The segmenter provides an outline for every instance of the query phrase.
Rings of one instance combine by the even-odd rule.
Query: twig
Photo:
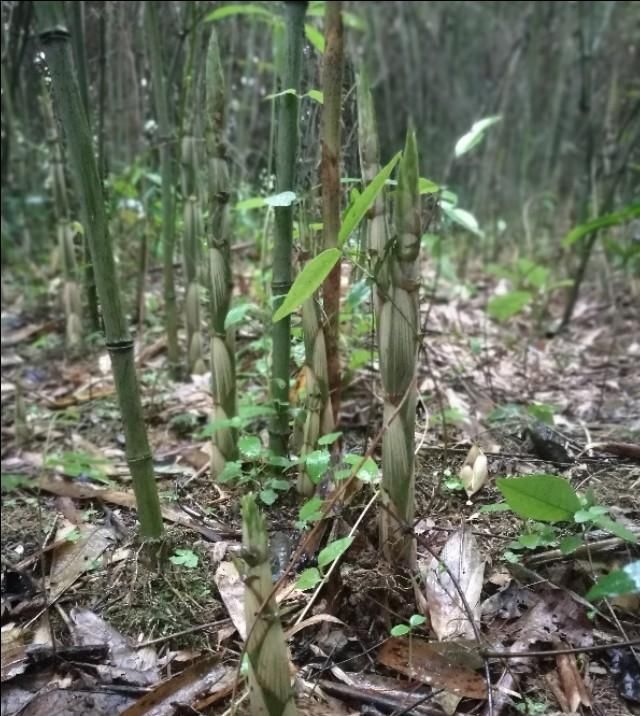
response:
[[[603,651],[618,648],[628,648],[640,646],[640,638],[623,641],[615,642],[611,644],[601,644],[582,647],[553,649],[554,650],[526,651],[511,652],[509,651],[501,651],[481,650],[480,654],[485,658],[515,659],[522,658],[544,658],[558,655],[587,653]]]

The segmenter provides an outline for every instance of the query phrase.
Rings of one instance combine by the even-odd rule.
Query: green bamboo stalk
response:
[[[73,230],[70,218],[70,209],[64,167],[62,144],[53,112],[52,102],[46,86],[43,91],[42,99],[50,156],[54,211],[56,218],[57,246],[63,277],[62,301],[65,318],[65,347],[70,354],[79,349],[83,342],[82,321],[82,305],[78,281],[78,270]]]
[[[133,343],[129,335],[126,318],[121,305],[119,287],[109,233],[101,185],[93,152],[92,140],[75,77],[69,40],[70,35],[65,23],[62,2],[37,2],[35,7],[40,33],[51,77],[55,105],[66,137],[77,193],[81,200],[84,220],[94,265],[98,294],[103,310],[106,344],[110,354],[115,384],[124,425],[126,454],[133,481],[142,536],[155,540],[162,536],[163,524],[155,481],[152,458],[148,443],[134,362]]]
[[[400,164],[394,211],[396,234],[387,245],[384,260],[386,271],[377,277],[380,294],[380,307],[378,331],[381,375],[384,398],[384,424],[387,428],[382,441],[382,509],[380,513],[380,542],[385,556],[391,561],[411,566],[415,558],[414,540],[406,527],[412,525],[414,512],[414,462],[416,393],[415,382],[419,329],[419,305],[418,301],[420,233],[420,204],[417,144],[414,130],[409,130]]]
[[[276,150],[276,189],[277,193],[294,190],[295,165],[298,142],[298,95],[300,81],[304,24],[307,2],[284,2],[286,31],[285,48],[286,60],[280,89],[294,89],[296,94],[287,93],[276,99],[278,106],[278,120]],[[273,324],[272,332],[272,369],[271,392],[276,414],[270,425],[270,446],[275,455],[286,455],[288,447],[289,423],[290,315]],[[291,206],[280,206],[274,208],[275,232],[272,277],[272,307],[275,314],[291,286],[292,244],[293,215]]]
[[[206,74],[206,142],[208,161],[208,199],[209,213],[208,240],[208,279],[211,342],[210,349],[212,400],[213,404],[212,421],[232,419],[236,414],[236,391],[234,341],[233,329],[226,330],[225,322],[231,300],[232,282],[230,247],[229,195],[229,171],[224,138],[225,120],[225,85],[216,32],[212,29],[207,53]],[[215,431],[212,436],[211,472],[214,477],[221,472],[226,461],[237,458],[237,430],[228,426]]]
[[[322,76],[323,88],[323,100],[321,138],[322,151],[320,169],[322,189],[323,241],[325,250],[336,247],[340,228],[340,162],[341,140],[340,126],[341,112],[343,57],[344,53],[342,13],[342,2],[337,0],[326,4],[325,17],[325,47]],[[323,327],[325,333],[328,365],[328,387],[333,411],[334,423],[338,420],[340,401],[340,363],[339,340],[341,262],[338,260],[323,284],[323,300],[325,320]]]
[[[251,712],[256,716],[293,716],[297,714],[289,673],[288,651],[273,592],[270,552],[267,543],[267,536],[264,518],[258,509],[254,495],[250,494],[242,497],[243,537],[243,556],[246,567],[244,578],[245,588],[245,617],[247,632],[246,652],[248,657]]]
[[[85,24],[85,0],[80,0],[71,4],[72,37],[75,66],[77,69],[79,86],[84,110],[90,127],[91,125],[91,118],[89,98],[88,65],[87,59],[84,28]],[[100,322],[96,287],[87,236],[83,234],[84,285],[87,296],[89,317],[91,330],[95,332],[100,331]]]
[[[175,214],[173,142],[174,136],[169,112],[168,91],[162,55],[158,14],[158,1],[150,0],[145,7],[145,22],[151,68],[153,94],[159,128],[159,136],[162,184],[163,228],[163,277],[164,283],[165,317],[170,372],[174,378],[179,377],[180,371],[177,326],[178,328],[173,262],[175,247]]]

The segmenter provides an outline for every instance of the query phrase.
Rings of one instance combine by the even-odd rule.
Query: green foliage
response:
[[[586,596],[588,600],[593,601],[604,598],[614,597],[629,594],[636,594],[640,592],[640,561],[635,561],[618,570],[614,570],[600,579],[589,591]]]
[[[468,152],[474,147],[478,145],[484,138],[487,129],[501,120],[501,116],[497,115],[479,120],[475,122],[469,132],[459,138],[455,146],[454,153],[456,158],[460,157]]]
[[[617,211],[606,214],[578,226],[571,230],[563,240],[562,244],[565,248],[571,246],[582,238],[595,232],[601,229],[621,224],[632,220],[640,215],[640,202],[632,204]]]
[[[336,540],[328,544],[318,555],[318,567],[309,568],[303,571],[296,582],[296,588],[305,591],[313,588],[319,584],[322,580],[327,568],[347,551],[353,542],[353,537],[345,537]]]
[[[98,457],[83,451],[66,451],[61,453],[49,455],[45,462],[46,466],[58,468],[65,474],[71,477],[80,478],[87,478],[108,485],[112,484],[106,473],[106,467],[110,462],[104,458]]]
[[[340,249],[332,248],[323,251],[306,264],[302,271],[298,275],[282,303],[273,316],[273,323],[280,321],[302,305],[321,285],[341,256]]]
[[[408,623],[396,625],[390,631],[391,636],[398,637],[405,636],[418,627],[425,624],[427,620],[423,615],[417,614],[413,614],[410,618]]]
[[[31,482],[30,478],[25,475],[9,473],[1,473],[1,490],[3,494],[12,492],[22,488],[27,488],[30,486]]]
[[[522,518],[553,522],[568,521],[572,520],[574,515],[581,507],[581,503],[575,491],[567,480],[553,475],[540,474],[510,479],[498,478],[495,483],[512,510]]]
[[[495,319],[501,322],[505,321],[517,314],[532,301],[533,295],[526,291],[512,291],[508,293],[500,296],[495,296],[490,299],[487,309],[490,316]]]
[[[181,566],[190,569],[196,569],[199,563],[199,558],[191,549],[176,549],[174,554],[168,559],[175,565]]]
[[[358,226],[378,196],[399,160],[402,152],[398,152],[378,173],[362,192],[356,196],[355,200],[351,203],[344,215],[341,225],[338,238],[338,246],[342,246],[352,233]]]

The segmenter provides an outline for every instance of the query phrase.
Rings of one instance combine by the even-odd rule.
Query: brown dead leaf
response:
[[[577,712],[580,705],[590,708],[592,704],[592,700],[585,683],[577,667],[576,659],[574,654],[561,654],[556,656],[556,661],[559,677],[560,684],[563,691],[571,712]]]
[[[378,662],[392,669],[436,688],[443,688],[459,696],[477,699],[485,699],[487,694],[486,684],[483,678],[472,670],[465,668],[445,657],[429,643],[423,640],[412,637],[411,639],[405,638],[390,638],[384,644],[378,655]]]

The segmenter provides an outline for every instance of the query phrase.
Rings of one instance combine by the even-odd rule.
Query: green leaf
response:
[[[524,291],[513,291],[501,296],[495,296],[489,300],[487,309],[490,316],[499,321],[504,321],[510,318],[519,312],[531,301],[533,297],[531,293]]]
[[[238,410],[239,417],[245,420],[249,420],[255,418],[273,416],[275,412],[274,408],[269,405],[241,405]]]
[[[562,244],[565,248],[570,246],[585,236],[603,228],[630,221],[634,218],[640,216],[640,203],[636,203],[619,210],[603,215],[576,227],[570,231],[568,235],[564,238]]]
[[[329,445],[335,442],[343,433],[339,431],[340,432],[335,432],[329,433],[320,437],[317,442],[319,446],[324,446]]]
[[[233,4],[225,5],[214,10],[207,15],[204,19],[205,22],[212,22],[238,15],[251,15],[269,22],[273,23],[275,19],[271,12],[263,6],[249,3],[243,3],[239,4]]]
[[[242,475],[241,463],[231,461],[226,463],[221,473],[217,477],[217,481],[223,483],[231,481]]]
[[[581,547],[584,542],[582,537],[577,535],[572,535],[561,540],[559,547],[560,550],[563,555],[567,555],[571,554]]]
[[[380,471],[376,463],[371,457],[367,457],[358,470],[356,474],[357,478],[364,482],[373,483],[377,481],[380,477]],[[362,456],[355,454],[348,454],[344,456],[344,462],[353,466],[359,464],[362,460]]]
[[[288,491],[291,485],[289,481],[282,479],[278,479],[276,478],[269,481],[269,485],[275,490],[284,491]]]
[[[496,485],[511,508],[519,517],[547,522],[571,521],[574,515],[581,507],[580,501],[572,486],[565,479],[551,475],[541,474],[509,479],[497,478]]]
[[[604,515],[600,515],[593,520],[595,524],[601,528],[630,543],[636,544],[638,540],[636,534],[632,532],[619,522],[615,521],[609,517]]]
[[[2,493],[7,493],[22,487],[29,487],[31,483],[30,477],[21,474],[1,473],[1,489]]]
[[[324,251],[307,263],[294,282],[282,303],[273,316],[274,323],[286,317],[304,303],[320,286],[340,258],[341,254],[340,249],[332,248]]]
[[[398,637],[404,636],[410,633],[411,629],[407,624],[400,624],[393,627],[390,631],[391,636]]]
[[[304,503],[300,509],[299,514],[299,519],[304,522],[310,522],[319,520],[322,515],[322,510],[323,502],[320,497],[314,496]]]
[[[640,592],[640,561],[636,561],[626,565],[622,570],[615,570],[600,579],[589,591],[586,596],[589,601],[609,597],[613,597],[628,594],[634,594]]]
[[[452,204],[445,200],[441,200],[441,206],[442,210],[449,219],[479,237],[484,235],[479,226],[477,219],[469,212],[459,207]]]
[[[356,228],[374,202],[390,176],[401,155],[399,151],[380,171],[357,198],[348,208],[343,218],[338,237],[338,246],[342,246]]]
[[[260,491],[259,495],[262,502],[267,505],[270,506],[276,502],[278,495],[273,489],[267,488]]]
[[[485,133],[488,128],[501,120],[501,116],[496,115],[479,120],[473,124],[471,130],[461,137],[456,143],[454,153],[457,158],[465,154],[482,141]]]
[[[241,322],[245,319],[247,313],[251,310],[256,308],[256,305],[250,302],[245,302],[231,308],[226,315],[224,327],[228,328]]]
[[[538,547],[541,543],[541,539],[540,535],[536,534],[523,534],[518,536],[518,543],[523,547],[527,549],[534,549]]]
[[[296,583],[296,588],[302,591],[305,591],[313,588],[321,581],[322,577],[318,569],[314,567],[306,569],[301,573]]]
[[[527,406],[527,413],[529,414],[542,423],[552,426],[554,425],[554,415],[556,411],[554,406],[535,403]]]
[[[304,96],[308,97],[313,100],[320,104],[324,104],[324,96],[323,91],[315,89],[310,89]]]
[[[173,564],[192,569],[197,567],[199,562],[198,556],[190,549],[176,549],[174,555],[170,557],[170,560]]]
[[[493,513],[509,511],[510,509],[508,504],[504,503],[493,503],[491,504],[483,505],[479,508],[479,512],[486,513]]]
[[[426,623],[426,617],[419,614],[415,614],[411,616],[409,621],[409,625],[413,628],[420,626]]]
[[[238,440],[238,447],[241,453],[248,459],[252,460],[258,458],[263,453],[263,447],[261,441],[258,437],[245,435]]]
[[[325,40],[323,34],[312,25],[310,24],[305,24],[305,35],[307,39],[314,48],[320,53],[324,53],[325,49]]]
[[[305,456],[304,461],[306,472],[313,483],[318,484],[329,468],[330,462],[330,453],[325,449],[321,450],[315,450]]]
[[[419,194],[429,194],[436,193],[440,191],[440,186],[434,182],[426,178],[420,177],[419,180]]]
[[[345,552],[349,549],[353,541],[353,537],[345,537],[336,540],[327,545],[318,555],[318,566],[322,568],[332,563],[340,557]]]

